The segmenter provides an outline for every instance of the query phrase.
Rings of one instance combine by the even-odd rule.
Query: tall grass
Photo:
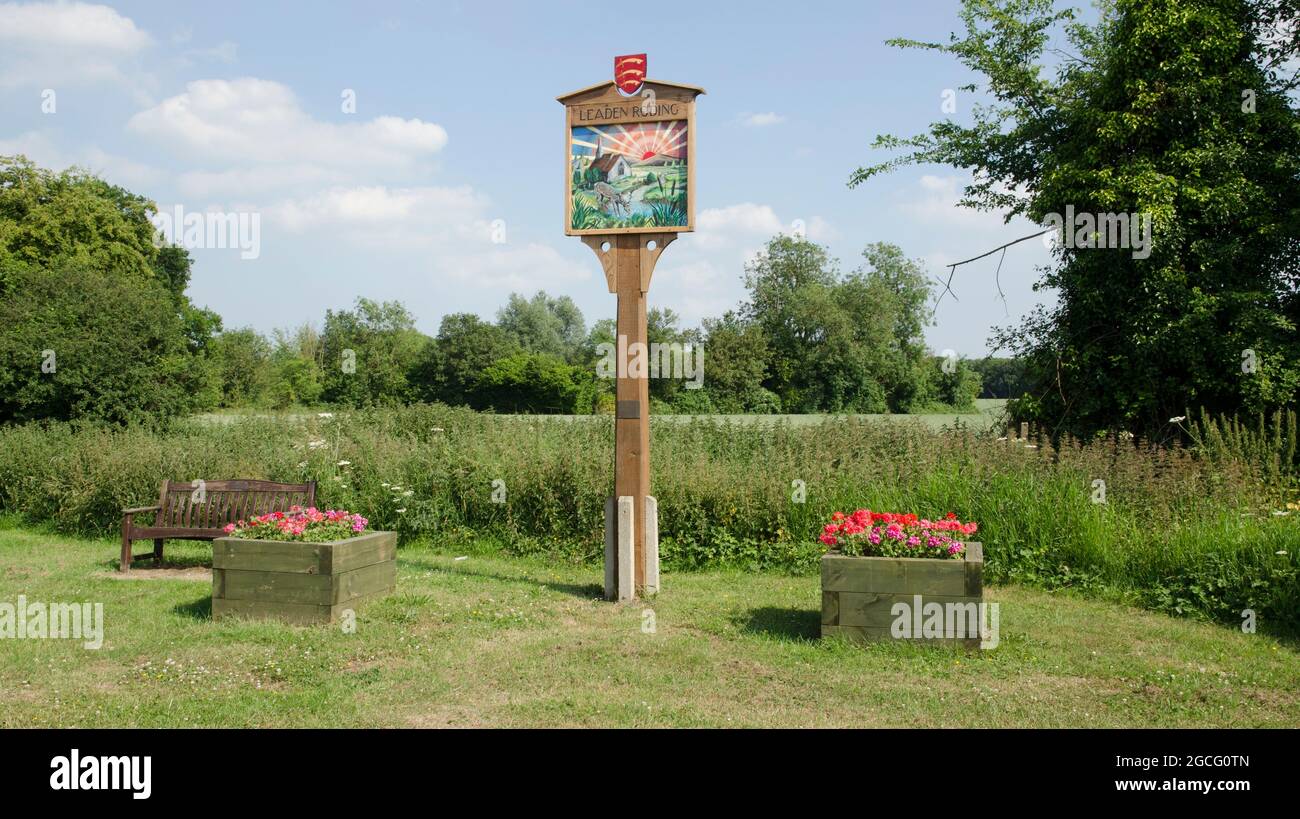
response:
[[[1276,515],[1293,496],[1290,472],[1232,447],[1151,448],[1117,440],[1092,444],[1002,441],[959,426],[933,431],[917,422],[829,418],[818,424],[740,423],[705,418],[652,424],[653,489],[660,502],[661,556],[669,570],[724,566],[804,572],[814,570],[820,550],[814,539],[832,511],[864,507],[937,516],[949,511],[980,522],[989,580],[1116,593],[1153,608],[1239,623],[1243,609],[1253,609],[1262,623],[1300,625],[1300,517]],[[603,544],[603,502],[612,489],[613,421],[608,417],[561,419],[496,416],[438,405],[315,416],[261,417],[218,425],[182,421],[166,432],[70,424],[37,424],[0,429],[0,509],[69,533],[112,534],[120,523],[120,508],[152,503],[162,479],[256,478],[321,481],[320,504],[364,512],[376,527],[396,530],[404,537],[460,542],[471,537],[496,541],[514,553],[546,553],[565,560],[598,560]]]

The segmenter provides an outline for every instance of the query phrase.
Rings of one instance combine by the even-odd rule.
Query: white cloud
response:
[[[131,117],[127,128],[161,143],[177,153],[240,165],[271,163],[317,164],[361,171],[377,169],[408,169],[441,150],[447,142],[447,133],[441,126],[419,120],[385,116],[362,122],[331,123],[314,119],[301,108],[292,91],[281,83],[253,78],[232,80],[201,80],[188,83],[185,91]]]
[[[13,138],[0,140],[0,155],[23,155],[42,167],[61,169],[73,164],[45,133],[38,131],[28,131]]]
[[[337,121],[315,118],[303,108],[289,86],[263,79],[246,78],[230,80],[211,79],[188,82],[184,91],[134,115],[127,129],[165,147],[191,167],[175,178],[186,209],[210,207],[217,198],[233,209],[261,212],[263,247],[309,245],[325,248],[364,248],[385,270],[418,269],[435,281],[452,282],[459,289],[532,289],[591,279],[594,270],[565,257],[548,245],[511,238],[505,244],[492,243],[493,212],[490,198],[469,185],[392,184],[393,180],[425,179],[449,137],[440,125],[411,118],[381,116],[366,120],[340,114]]]
[[[746,202],[719,208],[706,209],[698,213],[696,221],[696,236],[698,244],[706,248],[716,248],[728,245],[742,239],[747,240],[759,236],[766,238],[781,232],[790,232],[793,227],[782,223],[771,206]]]
[[[22,46],[92,48],[128,53],[138,51],[149,45],[152,39],[130,20],[108,6],[79,3],[0,3],[0,42]]]
[[[43,131],[29,131],[10,139],[0,140],[0,155],[24,155],[41,167],[57,170],[62,170],[74,165],[79,166],[110,182],[138,191],[158,183],[162,175],[154,168],[129,158],[107,152],[94,145],[83,146],[71,151],[64,150]]]
[[[389,241],[407,234],[416,241],[430,241],[452,235],[467,236],[477,232],[481,223],[485,239],[487,199],[467,186],[453,187],[427,187],[392,189],[382,186],[335,188],[306,198],[283,201],[269,208],[269,215],[289,229],[295,231],[320,229],[351,231],[356,238]]]
[[[163,173],[154,167],[127,157],[107,152],[95,146],[90,146],[76,154],[75,164],[82,166],[103,179],[138,192],[147,190],[159,184],[165,178]]]
[[[650,297],[662,304],[671,305],[682,319],[684,326],[697,326],[703,318],[720,316],[724,311],[736,308],[738,284],[742,267],[734,267],[722,271],[711,261],[687,252],[683,261],[676,263],[667,257],[661,262],[655,273]]]
[[[538,289],[562,287],[571,283],[588,281],[594,275],[590,265],[580,265],[570,262],[549,245],[538,243],[527,243],[517,246],[491,246],[487,249],[472,253],[455,253],[435,261],[435,275],[448,276],[479,289],[490,289],[502,292],[509,290],[528,292]]]
[[[200,170],[183,172],[174,177],[181,195],[196,198],[241,195],[251,196],[307,189],[319,190],[343,184],[347,181],[347,174],[339,170],[310,164],[286,163],[272,165],[211,171]]]
[[[745,202],[724,207],[703,210],[697,215],[695,241],[705,249],[718,249],[739,244],[752,245],[756,242],[763,243],[780,233],[792,235],[800,231],[812,241],[823,242],[836,238],[839,234],[828,221],[818,215],[782,220],[771,206]],[[752,249],[744,253],[745,258],[752,256]]]
[[[56,89],[66,86],[83,86],[104,83],[127,84],[138,55],[153,43],[152,38],[132,21],[108,6],[79,3],[0,3],[0,88],[31,87]]]
[[[786,118],[782,115],[772,112],[767,112],[763,113],[758,113],[742,114],[742,121],[744,125],[751,127],[762,127],[776,125],[785,122]]]
[[[917,183],[921,191],[919,195],[899,205],[899,209],[913,218],[938,231],[952,230],[971,231],[1001,231],[1004,227],[1002,214],[975,210],[958,205],[966,182],[962,177],[955,175],[938,176],[928,174],[922,176]]]
[[[819,216],[814,215],[811,219],[807,221],[805,229],[807,238],[815,242],[825,243],[840,238],[840,234],[838,230],[826,220]]]
[[[593,277],[591,266],[572,263],[549,245],[533,242],[492,243],[491,200],[467,186],[394,188],[382,186],[337,187],[311,196],[283,200],[265,209],[268,225],[264,233],[280,229],[293,234],[320,236],[322,241],[343,241],[383,253],[396,253],[408,258],[414,253],[427,260],[431,275],[441,279],[452,279],[476,289],[499,288],[525,289],[560,285]]]

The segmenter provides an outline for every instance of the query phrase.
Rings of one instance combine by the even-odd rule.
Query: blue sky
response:
[[[957,24],[955,0],[908,2],[696,3],[684,20],[669,6],[643,17],[588,3],[113,3],[0,3],[0,154],[23,152],[47,167],[80,164],[169,208],[253,211],[261,215],[260,255],[246,260],[234,249],[196,249],[191,297],[220,312],[229,328],[250,325],[264,331],[322,319],[325,309],[348,307],[357,296],[402,300],[430,334],[445,313],[468,311],[492,317],[511,291],[568,294],[580,305],[589,324],[615,313],[596,260],[577,239],[563,236],[563,109],[554,97],[611,78],[613,55],[647,52],[651,78],[704,86],[697,108],[697,230],[667,249],[656,272],[649,303],[675,309],[689,327],[740,302],[744,262],[777,231],[789,231],[797,219],[850,270],[869,241],[892,241],[943,278],[944,266],[1033,231],[1031,226],[955,207],[964,174],[944,166],[907,169],[850,191],[845,184],[854,168],[882,158],[868,148],[876,133],[914,134],[943,117],[943,93],[973,79],[947,56],[887,47],[889,36],[945,40]],[[983,356],[991,327],[1014,322],[1043,297],[1030,289],[1049,253],[1037,240],[1012,248],[1000,273],[1005,306],[993,282],[997,256],[961,268],[927,335],[933,349]],[[968,121],[972,97],[958,91],[954,119]],[[41,111],[44,91],[55,91],[55,113]],[[341,110],[346,89],[355,92],[356,113]],[[492,225],[505,226],[505,243],[492,242]]]

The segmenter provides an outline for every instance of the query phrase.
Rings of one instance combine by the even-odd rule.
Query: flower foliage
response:
[[[951,512],[939,520],[920,519],[913,513],[900,514],[872,512],[866,509],[859,509],[849,515],[835,511],[831,523],[826,524],[819,539],[829,548],[846,555],[857,556],[919,557],[928,558],[960,559],[964,556],[965,544],[958,539],[972,534],[979,528],[976,522],[962,522]]]
[[[247,539],[285,541],[326,542],[351,538],[365,532],[369,520],[359,514],[338,510],[321,511],[314,507],[305,508],[295,505],[287,512],[274,512],[224,526],[225,533],[230,536]]]

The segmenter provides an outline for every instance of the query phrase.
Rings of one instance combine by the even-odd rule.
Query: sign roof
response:
[[[566,104],[578,101],[574,98],[585,96],[599,96],[596,92],[613,91],[618,94],[615,84],[611,79],[557,97],[558,101]],[[677,89],[686,91],[696,95],[706,94],[705,90],[701,87],[652,79],[645,79],[642,86],[656,86],[662,88]]]

